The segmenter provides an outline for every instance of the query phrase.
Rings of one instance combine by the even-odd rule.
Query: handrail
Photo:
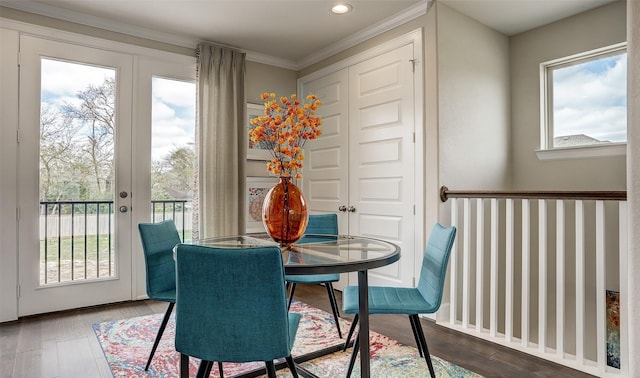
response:
[[[491,190],[483,191],[461,190],[450,190],[445,186],[440,187],[440,198],[442,202],[446,202],[450,198],[493,198],[530,199],[561,199],[584,200],[602,200],[623,201],[627,200],[627,191],[499,191]]]

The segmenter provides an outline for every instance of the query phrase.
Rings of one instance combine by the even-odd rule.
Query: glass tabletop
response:
[[[337,273],[360,271],[381,267],[398,261],[400,257],[400,247],[392,243],[377,239],[367,237],[339,235],[305,235],[303,238],[289,247],[281,247],[286,274],[314,274]],[[191,243],[198,245],[222,248],[245,248],[269,246],[280,246],[265,233],[202,239]]]

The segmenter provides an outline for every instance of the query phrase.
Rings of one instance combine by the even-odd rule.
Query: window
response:
[[[617,155],[616,149],[623,152],[627,137],[627,119],[626,80],[627,64],[626,43],[541,64],[542,123],[541,142],[541,150],[565,151],[571,154],[571,150],[580,150],[573,157],[580,157],[599,155]],[[572,157],[567,154],[563,157]]]

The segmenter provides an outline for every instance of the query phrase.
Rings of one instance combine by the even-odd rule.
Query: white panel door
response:
[[[305,147],[305,160],[303,176],[303,189],[311,214],[326,213],[338,213],[339,230],[340,234],[349,234],[347,212],[338,210],[343,205],[345,209],[348,204],[348,141],[349,137],[348,116],[348,68],[302,84],[304,97],[311,93],[318,95],[322,103],[317,113],[322,117],[323,123],[321,127],[322,135],[317,139],[309,142]]]
[[[349,68],[349,129],[349,207],[349,234],[378,238],[398,244],[402,250],[400,262],[368,272],[370,285],[403,286],[409,287],[414,285],[415,241],[414,209],[415,177],[414,109],[413,44],[407,44]]]
[[[322,135],[305,146],[305,161],[303,175],[303,190],[311,214],[337,213],[339,234],[349,234],[348,225],[348,214],[345,210],[348,204],[348,184],[349,180],[348,161],[348,140],[349,136],[348,117],[348,68],[339,71],[302,84],[302,92],[305,96],[311,93],[316,94],[322,102],[317,114],[322,117],[323,123],[321,127]],[[339,282],[333,285],[339,291],[349,283],[347,274],[342,274]]]

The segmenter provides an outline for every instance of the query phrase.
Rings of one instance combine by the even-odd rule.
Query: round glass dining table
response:
[[[370,363],[369,358],[362,358],[370,355],[369,332],[368,293],[368,270],[385,266],[400,260],[400,247],[392,243],[373,238],[358,236],[334,235],[306,235],[297,242],[289,246],[280,246],[265,233],[223,237],[207,238],[192,242],[192,244],[221,248],[243,248],[267,246],[279,246],[282,252],[285,274],[295,275],[358,272],[358,282],[360,327],[359,336],[361,377],[370,377]]]

